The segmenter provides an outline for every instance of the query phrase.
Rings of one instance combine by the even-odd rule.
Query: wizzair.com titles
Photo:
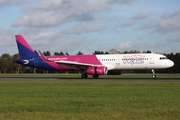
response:
[[[64,58],[60,58],[56,57],[58,58],[48,58],[48,60],[53,61],[64,60],[68,59],[66,57]]]

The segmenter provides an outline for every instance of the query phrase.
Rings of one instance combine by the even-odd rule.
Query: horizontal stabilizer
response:
[[[23,59],[23,60],[19,58],[16,59],[12,61],[15,63],[22,64],[28,64],[30,62],[27,60]]]

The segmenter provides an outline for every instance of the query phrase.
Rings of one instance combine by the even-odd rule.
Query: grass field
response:
[[[62,120],[141,120],[180,120],[180,82],[132,82],[112,81],[104,80],[106,81],[82,80],[74,80],[66,81],[60,80],[52,81],[48,80],[44,81],[27,81],[0,81],[0,120],[9,120],[13,119],[18,120],[53,120],[57,119]]]

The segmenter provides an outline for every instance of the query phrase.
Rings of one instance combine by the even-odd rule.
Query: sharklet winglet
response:
[[[40,56],[41,56],[43,60],[48,61],[50,61],[45,57],[47,56],[43,56],[45,55],[39,50]]]

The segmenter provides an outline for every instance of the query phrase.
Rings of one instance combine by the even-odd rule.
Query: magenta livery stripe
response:
[[[33,50],[30,45],[25,41],[27,40],[23,40],[25,39],[20,35],[15,35],[17,41],[30,50],[33,51]]]

